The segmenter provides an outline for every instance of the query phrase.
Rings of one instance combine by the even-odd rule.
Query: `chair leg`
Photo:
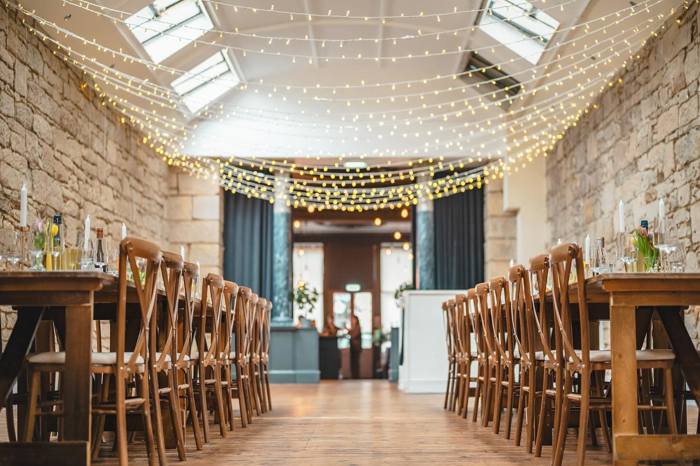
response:
[[[542,389],[540,399],[538,415],[538,419],[535,438],[535,446],[534,457],[540,457],[541,455],[543,440],[544,428],[546,421],[546,411],[547,397],[546,393],[549,383],[549,370],[545,368],[542,368],[542,380],[541,385]],[[553,447],[555,439],[553,435],[552,440]]]
[[[477,422],[477,416],[479,409],[479,403],[481,395],[482,387],[482,383],[480,379],[480,375],[481,367],[479,367],[476,382],[476,386],[474,400],[474,404],[472,414],[472,422]]]
[[[509,369],[507,392],[507,410],[506,423],[506,439],[510,439],[514,398],[514,367],[510,366]]]
[[[99,457],[102,435],[104,431],[105,419],[105,414],[98,414],[94,416],[93,427],[93,434],[92,439],[93,443],[92,448],[92,457],[93,461]],[[108,401],[109,396],[110,374],[103,374],[100,392],[100,402],[104,402]]]
[[[537,391],[536,366],[530,366],[527,371],[527,378],[529,387],[529,392],[527,396],[526,421],[526,434],[527,452],[532,454],[535,422],[535,403]]]
[[[568,372],[565,377],[565,381],[559,414],[559,425],[557,428],[556,437],[557,437],[553,454],[553,466],[561,466],[563,461],[568,423],[569,398],[566,394],[571,390],[571,378]]]
[[[523,385],[521,384],[518,397],[517,406],[516,424],[515,433],[515,445],[520,447],[521,441],[522,432],[523,424],[523,419],[525,407],[525,391]],[[531,397],[531,393],[527,395],[529,400]]]
[[[28,369],[29,375],[28,373],[29,386],[27,404],[26,416],[24,424],[22,438],[24,442],[31,442],[34,436],[35,424],[37,413],[38,399],[41,381],[41,372],[37,370]]]
[[[233,383],[231,370],[231,366],[228,362],[224,367],[224,371],[223,372],[227,383],[225,390],[227,414],[228,427],[230,431],[234,431],[234,424],[235,422],[233,406]]]
[[[143,422],[144,426],[144,435],[146,443],[150,465],[155,465],[156,461],[156,444],[153,433],[151,413],[151,403],[149,395],[149,386],[147,372],[144,370],[144,374],[140,376],[141,394],[144,400],[142,411]],[[123,429],[118,438],[123,439],[120,443],[120,459],[121,455],[122,444],[124,449],[124,455],[126,456],[127,441],[126,428],[126,411],[124,403],[123,417]],[[161,462],[165,461],[165,456],[158,455]],[[121,398],[123,401],[125,398]]]
[[[176,444],[178,455],[181,462],[186,460],[185,442],[182,423],[181,424],[180,402],[178,394],[178,386],[176,378],[176,372],[173,366],[168,372],[169,387],[168,400],[172,427],[175,433],[177,445]]]
[[[202,450],[203,446],[203,442],[202,433],[200,427],[200,421],[197,409],[197,405],[194,394],[193,384],[192,367],[186,367],[185,371],[185,375],[187,387],[187,394],[190,416],[193,428],[196,450]]]
[[[267,394],[268,408],[269,411],[272,411],[271,394],[269,376],[269,368],[267,364],[268,363],[264,363],[264,370],[265,386]]]
[[[217,406],[217,415],[218,417],[220,434],[222,438],[227,438],[227,432],[226,421],[227,417],[225,414],[223,399],[223,387],[221,381],[221,374],[218,367],[214,367],[214,380],[215,378],[214,387],[215,395]]]
[[[198,373],[199,394],[200,400],[200,408],[202,420],[204,440],[205,443],[209,443],[210,439],[209,425],[208,416],[208,410],[206,396],[206,388],[205,383],[206,371],[206,367],[200,363]]]
[[[155,370],[152,370],[150,374],[151,388],[152,393],[155,427],[155,439],[157,443],[157,447],[160,464],[163,465],[167,463],[165,448],[165,444],[163,423],[159,389],[158,374]],[[148,397],[148,392],[146,392],[144,397]]]
[[[241,366],[237,364],[236,369],[236,380],[238,396],[240,416],[241,418],[241,424],[244,429],[247,425],[247,406],[245,396],[245,391],[243,379],[243,372]]]
[[[665,368],[663,372],[664,382],[664,394],[666,407],[666,411],[669,428],[671,434],[675,434],[678,433],[673,392],[672,368]]]
[[[465,370],[465,378],[463,400],[463,407],[462,418],[466,419],[468,412],[468,407],[470,395],[471,375],[472,359],[467,359]]]
[[[116,438],[115,443],[117,448],[120,465],[128,465],[127,438],[126,407],[125,401],[126,397],[126,382],[122,375],[118,373],[115,377],[116,378],[115,387],[115,396]],[[149,464],[154,465],[156,460],[149,454]],[[150,429],[150,423],[144,422],[144,430]],[[147,388],[144,396],[144,400],[148,399]],[[151,454],[151,448],[147,449]],[[143,411],[147,411],[146,406]]]
[[[588,426],[588,420],[590,400],[590,388],[591,374],[585,371],[581,375],[581,393],[579,419],[578,435],[577,450],[577,466],[584,466],[586,448],[586,433]]]
[[[443,410],[447,410],[451,381],[451,371],[452,373],[451,362],[448,366],[448,372],[447,381],[443,406]]]
[[[498,434],[500,429],[500,424],[502,401],[503,396],[502,375],[502,368],[498,367],[497,371],[495,387],[495,394],[493,402],[493,417],[494,423],[493,430],[494,434]]]

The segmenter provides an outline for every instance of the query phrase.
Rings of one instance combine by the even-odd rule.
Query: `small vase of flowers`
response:
[[[653,239],[649,232],[647,224],[643,222],[641,227],[635,230],[632,235],[632,242],[637,254],[637,270],[649,272],[656,270],[658,265],[659,252],[658,248],[654,245]]]

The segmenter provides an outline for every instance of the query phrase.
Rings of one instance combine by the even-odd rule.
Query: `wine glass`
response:
[[[606,257],[604,238],[596,239],[594,254],[592,270],[594,274],[606,273],[610,271],[610,268],[607,262]]]
[[[678,250],[677,237],[677,232],[675,227],[664,220],[658,222],[654,231],[654,243],[659,251],[659,263],[661,271],[669,271],[671,268],[670,259],[671,255]]]

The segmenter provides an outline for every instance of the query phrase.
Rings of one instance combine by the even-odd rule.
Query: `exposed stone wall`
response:
[[[484,254],[484,275],[485,281],[497,276],[503,276],[507,274],[510,261],[516,259],[516,213],[504,210],[503,191],[503,180],[491,180],[485,187],[484,230],[485,235]]]
[[[117,239],[122,221],[127,224],[131,233],[165,244],[167,240],[166,203],[168,191],[168,168],[157,155],[142,143],[142,134],[122,123],[119,115],[82,84],[81,74],[52,54],[51,49],[35,37],[18,21],[14,13],[0,7],[0,229],[14,229],[19,223],[19,190],[25,181],[29,190],[29,220],[61,212],[65,220],[68,241],[73,242],[86,214],[91,214],[93,226],[105,227],[106,236]],[[14,324],[14,313],[6,310],[0,313],[4,339]],[[7,238],[0,234],[0,248]]]
[[[171,248],[175,251],[179,251],[179,246],[185,246],[185,256],[187,260],[199,261],[203,274],[210,272],[221,274],[223,257],[223,204],[220,186],[210,180],[198,179],[171,169],[169,176],[168,189],[167,216],[169,223]]]
[[[678,228],[681,246],[686,250],[685,265],[687,271],[700,271],[698,258],[700,254],[700,118],[698,112],[700,105],[699,85],[700,67],[700,16],[695,3],[692,10],[684,14],[679,24],[671,19],[659,36],[649,41],[639,53],[639,58],[620,74],[623,83],[610,88],[597,99],[597,107],[567,132],[547,161],[547,202],[550,243],[557,239],[582,241],[587,232],[593,237],[604,236],[611,245],[618,200],[626,202],[626,225],[629,230],[643,218],[652,219],[656,216],[659,196],[664,196],[671,224]],[[699,310],[688,310],[686,323],[700,347]]]

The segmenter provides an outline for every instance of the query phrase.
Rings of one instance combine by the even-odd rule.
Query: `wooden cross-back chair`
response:
[[[532,453],[534,439],[535,407],[535,402],[538,395],[536,375],[539,367],[536,352],[536,334],[534,316],[534,307],[529,274],[523,265],[517,265],[509,269],[509,281],[511,288],[511,307],[514,342],[520,356],[520,382],[517,411],[515,439],[516,446],[520,446],[524,416],[526,414],[526,444],[528,453]]]
[[[255,391],[253,375],[254,370],[253,365],[253,355],[255,339],[255,326],[257,310],[257,306],[260,299],[258,295],[253,293],[250,298],[248,303],[248,307],[245,320],[247,329],[246,333],[244,358],[246,371],[245,383],[248,395],[247,402],[247,406],[250,413],[250,419],[252,419],[253,414],[260,415],[261,413],[257,397]]]
[[[156,461],[156,451],[152,429],[148,374],[145,365],[149,360],[150,330],[156,302],[156,283],[162,257],[159,245],[137,238],[127,237],[120,244],[118,291],[118,300],[116,316],[116,331],[112,332],[116,351],[110,352],[92,352],[91,374],[102,380],[98,395],[93,403],[92,410],[97,425],[103,425],[105,415],[116,415],[116,443],[120,465],[128,465],[127,438],[127,412],[138,412],[142,414],[149,464],[153,465]],[[31,441],[34,428],[35,417],[44,413],[38,411],[37,398],[41,372],[62,372],[65,365],[65,352],[46,352],[29,355],[27,363],[30,379],[27,418],[25,423],[24,440]],[[127,348],[126,329],[128,269],[131,273],[137,298],[139,330],[135,343]],[[138,260],[143,260],[146,264],[144,273],[139,267]],[[110,381],[114,382],[114,391],[110,392]],[[98,444],[102,439],[97,437],[92,440]],[[164,439],[158,437],[159,444]],[[60,410],[51,412],[60,414]]]
[[[185,262],[183,266],[182,282],[183,298],[177,326],[178,330],[176,344],[177,351],[175,357],[176,379],[178,384],[178,396],[186,400],[185,404],[188,409],[194,435],[196,450],[201,450],[203,446],[202,430],[200,428],[200,423],[194,391],[193,372],[198,360],[198,353],[193,351],[195,303],[194,292],[198,279],[198,267],[195,263]],[[187,423],[187,415],[181,417],[184,433]]]
[[[150,378],[154,400],[154,410],[157,437],[165,437],[161,405],[163,401],[167,402],[170,413],[169,417],[175,437],[178,456],[182,462],[186,459],[184,434],[181,422],[180,400],[175,363],[178,359],[177,341],[179,302],[184,266],[183,258],[179,254],[168,252],[162,252],[163,259],[160,266],[162,281],[166,298],[161,306],[156,305],[154,317],[151,321],[150,358]],[[165,459],[165,451],[159,451],[160,456]],[[161,395],[165,395],[166,399],[161,399]]]
[[[564,358],[564,379],[562,403],[554,461],[557,465],[562,464],[568,423],[568,412],[570,404],[575,403],[579,405],[579,415],[577,447],[577,465],[584,465],[586,445],[585,441],[589,420],[589,411],[597,411],[610,449],[611,441],[605,413],[611,406],[609,398],[605,397],[602,391],[603,376],[605,371],[611,369],[611,351],[595,350],[591,348],[589,317],[586,294],[583,255],[580,247],[575,242],[556,246],[550,251],[554,321],[561,334],[561,348]],[[663,371],[665,383],[665,403],[661,405],[643,405],[638,408],[645,410],[658,410],[666,413],[671,433],[677,432],[673,399],[672,372],[675,356],[671,350],[640,350],[636,352],[638,370],[659,369]],[[575,374],[579,374],[579,389],[575,391],[573,382]],[[573,326],[573,320],[578,318],[578,326]],[[574,342],[580,341],[580,349],[576,348]],[[577,286],[574,294],[572,288],[572,283]]]
[[[484,333],[483,333],[480,315],[480,303],[475,288],[467,290],[467,310],[471,320],[471,324],[475,335],[476,345],[477,376],[472,417],[472,422],[476,422],[480,403],[483,411],[486,400],[486,388],[490,372],[489,367],[488,350],[486,346]]]
[[[445,329],[448,365],[447,383],[445,393],[443,408],[452,410],[453,405],[454,391],[456,383],[456,360],[452,315],[448,300],[442,303],[443,314],[443,318]]]
[[[219,423],[219,429],[221,437],[225,438],[227,434],[226,421],[223,397],[223,389],[220,369],[220,338],[224,301],[224,279],[219,275],[210,273],[203,279],[201,298],[199,322],[197,328],[198,361],[197,382],[196,387],[199,394],[204,437],[205,442],[209,442],[209,431],[207,393],[212,393],[216,401],[216,417]]]
[[[220,338],[221,344],[221,364],[218,370],[221,371],[222,383],[225,393],[225,404],[229,429],[233,430],[234,422],[233,401],[234,393],[237,389],[234,385],[232,373],[232,366],[235,362],[236,354],[233,347],[234,331],[234,323],[236,315],[236,303],[238,295],[239,286],[235,283],[230,281],[224,281],[224,321],[221,327],[222,331]]]
[[[515,369],[519,362],[519,356],[515,351],[513,324],[511,309],[510,287],[505,277],[497,277],[490,281],[489,287],[491,295],[491,311],[492,327],[494,334],[494,341],[500,360],[500,369],[496,374],[496,389],[494,401],[494,433],[499,433],[504,391],[506,398],[506,438],[510,439],[515,390],[518,388],[515,377]]]
[[[476,358],[472,345],[472,334],[473,330],[468,308],[467,295],[460,294],[455,297],[455,315],[459,352],[457,356],[458,364],[459,389],[458,396],[459,414],[465,419],[467,415],[471,383],[474,379],[471,375],[472,362],[475,362]]]
[[[478,301],[478,307],[480,326],[486,351],[487,365],[486,363],[487,373],[484,378],[484,397],[481,414],[482,418],[482,426],[487,427],[492,417],[494,411],[493,400],[499,379],[497,377],[501,370],[501,361],[500,354],[495,339],[495,332],[490,308],[489,297],[489,283],[479,283],[475,288]]]
[[[260,362],[263,382],[266,395],[267,405],[267,409],[271,411],[272,409],[270,384],[269,375],[269,362],[270,340],[270,326],[272,305],[272,301],[269,299],[263,313],[262,324],[262,342]]]
[[[249,329],[247,324],[250,304],[253,294],[251,289],[247,287],[239,287],[234,322],[235,346],[236,388],[236,392],[239,402],[241,420],[241,424],[244,428],[251,422],[252,414],[251,408],[250,391],[246,354],[248,350]]]
[[[264,298],[259,298],[258,302],[255,309],[253,327],[253,336],[251,356],[251,381],[256,400],[256,407],[259,414],[267,412],[267,405],[266,392],[263,386],[261,362],[263,339],[263,321],[267,306],[268,301]]]
[[[544,440],[544,429],[548,419],[552,419],[551,430],[553,449],[555,449],[561,404],[563,377],[562,364],[564,356],[560,353],[561,343],[561,335],[548,314],[547,287],[550,269],[550,260],[548,255],[544,254],[531,258],[529,271],[530,285],[536,289],[533,295],[537,297],[537,307],[533,313],[533,317],[541,351],[536,354],[536,358],[541,361],[542,368],[540,385],[542,393],[538,410],[534,457],[540,457]],[[552,348],[552,339],[555,344]]]

